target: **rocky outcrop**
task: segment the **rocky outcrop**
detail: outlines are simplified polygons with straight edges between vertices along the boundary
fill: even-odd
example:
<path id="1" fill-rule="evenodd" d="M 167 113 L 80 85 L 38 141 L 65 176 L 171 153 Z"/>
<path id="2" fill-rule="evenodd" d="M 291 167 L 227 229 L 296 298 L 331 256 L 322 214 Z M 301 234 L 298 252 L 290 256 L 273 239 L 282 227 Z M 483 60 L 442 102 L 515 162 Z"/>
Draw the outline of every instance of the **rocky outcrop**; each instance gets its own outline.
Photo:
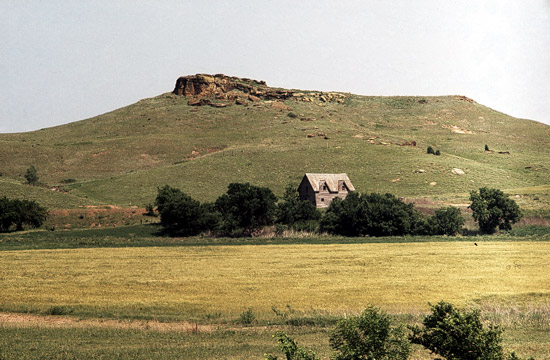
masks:
<path id="1" fill-rule="evenodd" d="M 240 104 L 244 104 L 245 99 L 253 102 L 257 102 L 263 100 L 274 100 L 283 101 L 288 99 L 292 99 L 297 101 L 320 102 L 320 103 L 333 102 L 343 103 L 346 96 L 339 93 L 305 92 L 269 87 L 265 81 L 260 81 L 244 78 L 232 77 L 222 74 L 211 75 L 207 74 L 196 74 L 198 75 L 183 76 L 177 79 L 175 87 L 173 91 L 174 94 L 192 98 L 189 104 L 196 105 L 212 105 L 211 102 L 200 101 L 200 99 L 214 97 L 218 100 L 225 100 L 234 101 Z"/>

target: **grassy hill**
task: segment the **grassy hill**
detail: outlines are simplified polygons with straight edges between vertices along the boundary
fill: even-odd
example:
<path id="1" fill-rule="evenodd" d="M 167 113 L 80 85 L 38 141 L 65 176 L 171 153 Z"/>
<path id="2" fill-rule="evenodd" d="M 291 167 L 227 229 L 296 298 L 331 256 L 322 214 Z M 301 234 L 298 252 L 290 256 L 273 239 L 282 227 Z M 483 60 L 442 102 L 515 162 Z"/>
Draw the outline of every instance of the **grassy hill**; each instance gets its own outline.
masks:
<path id="1" fill-rule="evenodd" d="M 532 121 L 517 119 L 488 108 L 462 96 L 420 97 L 379 97 L 342 94 L 342 101 L 304 101 L 290 97 L 283 101 L 265 100 L 249 101 L 246 106 L 226 102 L 227 107 L 189 106 L 187 97 L 166 93 L 93 118 L 56 127 L 21 134 L 0 134 L 0 195 L 34 198 L 53 208 L 72 208 L 83 205 L 113 204 L 142 206 L 153 201 L 158 187 L 167 184 L 179 187 L 200 201 L 213 200 L 225 191 L 230 182 L 248 182 L 269 187 L 281 196 L 287 183 L 298 183 L 305 172 L 346 172 L 359 192 L 389 192 L 405 197 L 463 198 L 469 191 L 486 185 L 527 195 L 530 200 L 548 198 L 550 180 L 550 126 Z M 37 167 L 43 187 L 32 187 L 24 184 L 23 174 L 30 165 Z M 429 145 L 441 151 L 441 156 L 428 155 L 425 150 Z M 466 174 L 457 176 L 450 171 L 460 167 Z M 485 143 L 492 151 L 484 151 Z"/>

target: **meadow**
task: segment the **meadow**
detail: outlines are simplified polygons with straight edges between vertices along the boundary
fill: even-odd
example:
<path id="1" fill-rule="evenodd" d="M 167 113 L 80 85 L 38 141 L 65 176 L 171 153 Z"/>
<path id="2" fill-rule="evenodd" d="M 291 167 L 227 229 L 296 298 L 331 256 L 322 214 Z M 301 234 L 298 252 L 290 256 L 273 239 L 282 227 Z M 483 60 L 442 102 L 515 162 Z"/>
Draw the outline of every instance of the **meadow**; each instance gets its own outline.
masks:
<path id="1" fill-rule="evenodd" d="M 0 234 L 0 359 L 54 359 L 93 358 L 178 359 L 261 358 L 265 352 L 277 352 L 272 333 L 281 328 L 325 358 L 329 358 L 328 333 L 340 317 L 357 314 L 371 303 L 390 313 L 396 322 L 418 323 L 429 308 L 428 303 L 444 300 L 460 306 L 480 308 L 486 321 L 503 325 L 505 347 L 521 355 L 550 360 L 550 256 L 550 200 L 548 142 L 550 126 L 511 117 L 460 96 L 414 97 L 380 97 L 345 94 L 343 103 L 285 100 L 283 104 L 271 101 L 250 102 L 247 106 L 229 104 L 222 108 L 189 106 L 187 98 L 165 93 L 87 120 L 21 134 L 0 134 L 0 196 L 33 200 L 48 208 L 51 214 L 41 230 Z M 393 193 L 428 214 L 445 205 L 459 206 L 467 220 L 465 234 L 475 234 L 476 227 L 467 210 L 469 191 L 485 186 L 499 188 L 518 202 L 525 215 L 520 226 L 507 234 L 488 236 L 438 237 L 345 238 L 288 232 L 284 237 L 228 238 L 175 238 L 159 236 L 158 218 L 144 216 L 144 206 L 153 203 L 159 186 L 175 186 L 201 202 L 214 201 L 233 181 L 269 187 L 279 198 L 288 184 L 297 184 L 306 172 L 347 173 L 358 192 Z M 26 185 L 23 175 L 30 165 L 36 165 L 41 182 L 35 186 Z M 434 357 L 416 348 L 413 359 L 429 359 Z M 440 156 L 426 154 L 427 145 L 441 151 Z M 452 173 L 454 167 L 464 170 L 463 176 Z"/>
<path id="2" fill-rule="evenodd" d="M 0 245 L 0 312 L 38 318 L 0 323 L 1 347 L 8 358 L 56 358 L 81 358 L 85 357 L 180 358 L 261 358 L 264 352 L 276 352 L 276 345 L 271 336 L 278 328 L 295 335 L 302 344 L 315 348 L 324 357 L 329 357 L 328 333 L 339 317 L 357 314 L 369 304 L 379 306 L 400 322 L 417 323 L 429 309 L 429 303 L 445 300 L 460 306 L 481 308 L 485 320 L 501 324 L 505 330 L 505 346 L 522 354 L 550 359 L 550 277 L 550 243 L 547 234 L 461 237 L 354 239 L 322 237 L 304 238 L 247 239 L 157 238 L 159 246 L 152 246 L 151 226 L 65 232 L 66 241 L 97 236 L 96 240 L 71 248 L 63 245 L 63 232 L 58 232 L 60 248 L 49 248 L 53 244 L 42 238 L 53 237 L 56 232 L 30 232 L 26 234 L 1 236 Z M 428 359 L 430 355 L 417 348 L 413 359 Z M 254 315 L 250 323 L 241 320 L 247 310 Z M 122 242 L 130 233 L 134 234 L 134 241 Z M 13 356 L 18 348 L 23 355 Z"/>
<path id="3" fill-rule="evenodd" d="M 218 108 L 189 106 L 185 97 L 163 94 L 97 117 L 52 128 L 19 134 L 0 134 L 1 193 L 9 197 L 27 196 L 52 209 L 72 209 L 85 206 L 109 205 L 142 207 L 153 202 L 158 187 L 167 184 L 179 188 L 200 201 L 212 201 L 225 192 L 230 182 L 245 182 L 269 187 L 280 197 L 288 183 L 298 183 L 306 172 L 335 173 L 346 172 L 359 192 L 387 192 L 406 197 L 449 198 L 458 195 L 467 196 L 468 192 L 489 185 L 515 195 L 526 195 L 514 189 L 529 188 L 533 198 L 548 191 L 549 162 L 547 154 L 550 129 L 547 125 L 511 117 L 457 96 L 423 97 L 371 97 L 346 94 L 346 102 L 320 104 L 291 100 L 284 101 L 285 110 L 274 106 L 272 101 L 263 101 L 247 106 L 234 105 Z M 43 186 L 31 187 L 24 183 L 23 173 L 30 164 L 36 165 Z M 426 155 L 427 145 L 440 150 L 442 156 Z M 461 168 L 466 174 L 459 176 L 451 173 L 452 168 Z M 492 151 L 483 150 L 486 144 Z"/>

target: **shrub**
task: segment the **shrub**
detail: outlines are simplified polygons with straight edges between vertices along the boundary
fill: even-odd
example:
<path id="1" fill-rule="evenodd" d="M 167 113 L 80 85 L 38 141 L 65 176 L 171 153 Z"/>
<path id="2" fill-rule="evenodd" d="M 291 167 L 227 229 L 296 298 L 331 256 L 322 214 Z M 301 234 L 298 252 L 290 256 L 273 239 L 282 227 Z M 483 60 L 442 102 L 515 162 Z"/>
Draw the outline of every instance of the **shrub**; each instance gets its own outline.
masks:
<path id="1" fill-rule="evenodd" d="M 488 146 L 489 145 L 485 144 L 485 149 L 484 147 L 485 151 L 490 151 Z"/>
<path id="2" fill-rule="evenodd" d="M 479 189 L 479 192 L 473 191 L 470 194 L 471 204 L 469 208 L 472 209 L 472 215 L 474 219 L 479 224 L 480 232 L 487 234 L 495 233 L 497 226 L 502 230 L 511 230 L 513 224 L 520 220 L 522 216 L 521 210 L 515 201 L 505 196 L 503 192 L 497 189 L 492 189 L 484 187 Z"/>
<path id="3" fill-rule="evenodd" d="M 428 223 L 429 229 L 429 233 L 435 235 L 456 235 L 461 229 L 464 223 L 464 220 L 459 209 L 454 207 L 448 207 L 436 210 L 433 216 L 429 218 Z"/>
<path id="4" fill-rule="evenodd" d="M 147 204 L 145 207 L 146 212 L 145 213 L 144 215 L 148 216 L 152 216 L 153 217 L 157 215 L 155 212 L 154 207 L 152 204 Z"/>
<path id="5" fill-rule="evenodd" d="M 23 230 L 24 224 L 34 228 L 41 227 L 47 216 L 47 209 L 41 206 L 34 201 L 14 199 L 9 199 L 5 197 L 0 198 L 0 232 L 7 232 L 14 228 L 16 231 Z"/>
<path id="6" fill-rule="evenodd" d="M 73 309 L 64 306 L 60 306 L 56 305 L 50 307 L 44 311 L 44 315 L 56 315 L 54 316 L 63 315 L 68 315 L 72 313 Z"/>
<path id="7" fill-rule="evenodd" d="M 292 118 L 296 118 L 297 116 L 295 113 L 291 112 L 290 112 L 286 115 L 288 115 L 288 117 Z"/>
<path id="8" fill-rule="evenodd" d="M 228 187 L 228 191 L 217 199 L 215 203 L 215 208 L 220 212 L 222 219 L 221 229 L 225 234 L 232 235 L 241 232 L 246 235 L 251 235 L 257 230 L 274 222 L 276 206 L 275 207 L 276 197 L 269 188 L 254 186 L 248 183 L 231 183 Z"/>
<path id="9" fill-rule="evenodd" d="M 251 308 L 248 308 L 247 310 L 240 314 L 238 321 L 239 324 L 246 325 L 250 325 L 255 322 L 256 318 Z"/>
<path id="10" fill-rule="evenodd" d="M 402 201 L 391 194 L 381 194 L 373 193 L 369 195 L 365 194 L 361 195 L 354 192 L 347 195 L 345 200 L 336 198 L 330 204 L 321 221 L 321 231 L 348 236 L 397 236 L 409 234 L 417 234 L 422 228 L 423 219 L 420 213 L 414 209 L 413 204 L 406 204 Z"/>
<path id="11" fill-rule="evenodd" d="M 434 154 L 434 155 L 439 156 L 441 155 L 439 154 L 441 154 L 439 149 L 437 149 Z"/>
<path id="12" fill-rule="evenodd" d="M 279 344 L 279 348 L 284 354 L 287 360 L 319 360 L 313 351 L 304 349 L 298 345 L 296 341 L 282 332 L 278 332 L 273 336 L 276 337 Z M 267 360 L 277 360 L 279 357 L 269 354 L 265 354 L 264 359 Z"/>
<path id="13" fill-rule="evenodd" d="M 410 352 L 410 344 L 405 334 L 402 326 L 396 327 L 391 327 L 391 320 L 387 314 L 377 308 L 371 307 L 367 307 L 360 316 L 342 319 L 332 333 L 329 341 L 331 346 L 337 353 L 334 358 L 337 360 L 360 360 L 407 359 Z"/>
<path id="14" fill-rule="evenodd" d="M 519 359 L 514 353 L 505 356 L 501 345 L 502 331 L 496 326 L 490 326 L 484 329 L 478 309 L 468 312 L 457 309 L 451 304 L 444 302 L 432 306 L 432 313 L 423 319 L 423 327 L 415 326 L 409 327 L 412 332 L 410 339 L 412 343 L 421 345 L 448 360 L 490 360 Z"/>
<path id="15" fill-rule="evenodd" d="M 276 222 L 288 225 L 295 228 L 302 228 L 306 223 L 310 228 L 312 220 L 314 222 L 320 220 L 321 214 L 317 208 L 309 200 L 300 200 L 296 187 L 292 185 L 288 185 L 285 191 L 285 194 L 282 201 L 277 205 L 276 218 Z"/>
<path id="16" fill-rule="evenodd" d="M 275 226 L 275 234 L 277 237 L 282 236 L 287 228 L 284 224 L 277 223 Z"/>
<path id="17" fill-rule="evenodd" d="M 430 146 L 428 146 L 427 149 L 427 154 L 434 154 L 434 151 L 432 147 Z"/>
<path id="18" fill-rule="evenodd" d="M 39 179 L 38 174 L 36 169 L 32 164 L 27 170 L 24 176 L 27 182 L 27 184 L 34 185 L 38 184 Z"/>

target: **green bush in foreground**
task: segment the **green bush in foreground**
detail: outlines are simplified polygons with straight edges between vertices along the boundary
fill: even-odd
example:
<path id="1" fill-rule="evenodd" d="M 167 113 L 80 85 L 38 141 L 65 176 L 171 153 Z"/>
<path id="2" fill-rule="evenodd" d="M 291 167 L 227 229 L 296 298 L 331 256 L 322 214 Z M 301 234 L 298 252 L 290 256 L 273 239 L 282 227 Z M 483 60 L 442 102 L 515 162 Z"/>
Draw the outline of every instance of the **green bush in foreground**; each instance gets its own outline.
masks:
<path id="1" fill-rule="evenodd" d="M 433 353 L 443 357 L 448 360 L 522 360 L 514 353 L 505 354 L 501 344 L 502 338 L 502 330 L 496 326 L 483 327 L 479 310 L 465 311 L 456 308 L 451 304 L 442 301 L 436 305 L 432 306 L 432 313 L 424 318 L 423 327 L 417 326 L 408 326 L 412 333 L 407 336 L 402 325 L 396 327 L 392 326 L 390 317 L 380 309 L 371 306 L 365 309 L 361 315 L 342 319 L 331 333 L 329 341 L 331 348 L 336 352 L 331 359 L 338 360 L 407 360 L 411 351 L 411 343 L 421 345 Z M 287 359 L 308 359 L 315 360 L 315 353 L 300 348 L 294 340 L 281 332 L 275 334 L 280 344 L 280 348 L 285 354 Z M 277 360 L 276 356 L 266 355 L 265 360 Z"/>
<path id="2" fill-rule="evenodd" d="M 287 360 L 319 360 L 314 352 L 310 350 L 306 350 L 300 347 L 295 340 L 291 338 L 282 332 L 278 332 L 273 336 L 276 337 L 279 344 L 280 350 L 284 353 Z M 277 360 L 279 357 L 269 354 L 265 354 L 264 357 L 265 360 Z"/>
<path id="3" fill-rule="evenodd" d="M 432 313 L 423 319 L 423 327 L 415 326 L 409 327 L 412 332 L 410 339 L 412 343 L 421 345 L 434 353 L 444 357 L 448 360 L 514 360 L 519 359 L 513 352 L 506 356 L 501 345 L 502 337 L 502 331 L 496 326 L 483 327 L 479 310 L 463 311 L 456 308 L 451 304 L 445 302 L 441 302 L 432 306 Z"/>
<path id="4" fill-rule="evenodd" d="M 391 327 L 391 319 L 385 312 L 373 307 L 367 307 L 360 316 L 352 317 L 341 320 L 330 336 L 330 346 L 337 352 L 334 358 L 336 360 L 402 360 L 407 359 L 410 353 L 410 344 L 403 330 L 403 326 L 395 327 Z"/>

